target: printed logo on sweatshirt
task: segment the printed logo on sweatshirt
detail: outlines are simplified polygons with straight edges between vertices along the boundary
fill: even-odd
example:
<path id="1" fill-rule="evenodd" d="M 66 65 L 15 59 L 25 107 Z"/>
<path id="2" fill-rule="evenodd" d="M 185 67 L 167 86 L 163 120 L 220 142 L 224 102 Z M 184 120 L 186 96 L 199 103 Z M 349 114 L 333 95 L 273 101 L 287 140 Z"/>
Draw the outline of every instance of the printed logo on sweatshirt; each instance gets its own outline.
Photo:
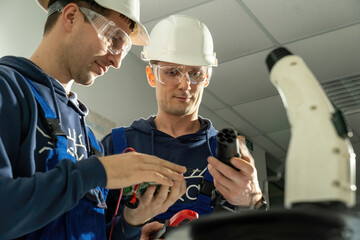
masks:
<path id="1" fill-rule="evenodd" d="M 67 152 L 78 161 L 82 160 L 85 156 L 84 154 L 87 152 L 85 144 L 83 143 L 84 139 L 82 134 L 77 135 L 75 129 L 72 129 L 68 128 L 67 136 Z M 37 126 L 37 130 L 46 140 L 47 138 L 47 146 L 45 146 L 39 150 L 39 154 L 41 154 L 45 152 L 46 151 L 52 150 L 54 149 L 54 145 L 52 141 L 50 136 L 43 131 L 39 126 Z"/>
<path id="2" fill-rule="evenodd" d="M 84 157 L 84 152 L 86 152 L 86 147 L 83 142 L 83 135 L 81 134 L 78 135 L 80 136 L 75 136 L 77 135 L 75 130 L 74 128 L 71 134 L 71 128 L 68 128 L 68 132 L 67 139 L 71 141 L 71 145 L 73 146 L 68 147 L 67 152 L 72 156 L 78 161 L 83 159 Z M 82 154 L 79 157 L 79 152 L 82 152 Z M 68 141 L 68 145 L 70 145 L 69 143 Z M 79 150 L 80 149 L 82 150 Z"/>
<path id="3" fill-rule="evenodd" d="M 193 170 L 191 174 L 188 176 L 184 176 L 184 177 L 188 184 L 187 185 L 186 193 L 182 196 L 179 200 L 183 202 L 187 200 L 194 201 L 197 199 L 200 189 L 200 184 L 204 176 L 206 169 L 207 171 L 207 166 L 206 168 L 202 170 L 198 169 L 198 168 Z"/>

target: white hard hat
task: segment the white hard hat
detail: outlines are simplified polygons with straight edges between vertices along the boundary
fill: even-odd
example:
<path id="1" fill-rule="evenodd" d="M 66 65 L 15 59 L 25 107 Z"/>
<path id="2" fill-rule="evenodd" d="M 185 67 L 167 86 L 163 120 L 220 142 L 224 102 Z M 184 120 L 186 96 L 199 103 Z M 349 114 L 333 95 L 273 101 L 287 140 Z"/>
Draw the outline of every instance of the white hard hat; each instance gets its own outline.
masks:
<path id="1" fill-rule="evenodd" d="M 152 60 L 168 62 L 185 65 L 194 66 L 217 66 L 217 60 L 216 55 L 213 51 L 213 40 L 211 34 L 206 26 L 197 19 L 186 15 L 172 15 L 156 24 L 150 34 L 150 40 L 149 45 L 144 46 L 141 56 L 144 61 L 148 61 Z"/>
<path id="2" fill-rule="evenodd" d="M 143 46 L 148 44 L 149 40 L 149 36 L 144 26 L 140 22 L 140 4 L 139 0 L 94 0 L 96 3 L 105 8 L 113 10 L 120 13 L 124 15 L 135 22 L 136 24 L 134 31 L 131 33 L 130 37 L 133 45 L 138 45 Z M 46 11 L 48 10 L 48 6 L 49 0 L 36 0 L 42 8 Z"/>

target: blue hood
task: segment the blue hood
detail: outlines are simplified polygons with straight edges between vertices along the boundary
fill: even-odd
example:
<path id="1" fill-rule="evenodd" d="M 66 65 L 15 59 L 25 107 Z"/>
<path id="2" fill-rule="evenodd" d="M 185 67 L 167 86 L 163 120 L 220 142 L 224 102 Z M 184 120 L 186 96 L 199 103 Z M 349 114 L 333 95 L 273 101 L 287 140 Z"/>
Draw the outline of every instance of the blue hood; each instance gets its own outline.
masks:
<path id="1" fill-rule="evenodd" d="M 88 110 L 86 106 L 82 102 L 77 99 L 76 93 L 71 92 L 68 97 L 64 88 L 58 81 L 49 75 L 43 72 L 39 67 L 29 60 L 22 57 L 7 56 L 0 58 L 0 65 L 4 65 L 12 68 L 19 72 L 33 81 L 38 87 L 41 93 L 45 98 L 48 102 L 52 109 L 57 110 L 58 107 L 53 105 L 55 98 L 66 104 L 71 101 L 74 106 L 73 106 L 81 116 L 85 116 L 88 114 Z M 60 115 L 57 113 L 58 117 Z"/>
<path id="2" fill-rule="evenodd" d="M 210 120 L 203 118 L 199 116 L 199 120 L 201 124 L 201 128 L 198 132 L 186 135 L 181 136 L 177 138 L 176 139 L 184 143 L 197 141 L 200 139 L 207 138 L 209 139 L 217 134 L 217 131 L 213 126 Z M 130 127 L 139 131 L 145 134 L 152 135 L 153 135 L 157 138 L 162 138 L 167 139 L 171 136 L 161 131 L 157 130 L 156 126 L 154 122 L 155 116 L 150 116 L 147 120 L 142 118 L 133 122 Z"/>
<path id="3" fill-rule="evenodd" d="M 192 168 L 197 168 L 199 163 L 195 159 L 200 156 L 204 157 L 203 154 L 208 156 L 211 155 L 211 149 L 209 143 L 210 143 L 209 138 L 216 136 L 217 132 L 210 122 L 210 120 L 199 117 L 199 119 L 201 126 L 200 130 L 195 133 L 185 135 L 175 138 L 157 129 L 154 120 L 155 116 L 151 116 L 147 119 L 142 118 L 136 121 L 126 130 L 128 138 L 128 146 L 135 146 L 135 150 L 140 152 L 158 156 L 164 159 L 171 159 L 172 162 Z M 207 161 L 200 165 L 203 169 L 207 165 Z M 191 151 L 192 153 L 191 158 L 186 157 Z"/>

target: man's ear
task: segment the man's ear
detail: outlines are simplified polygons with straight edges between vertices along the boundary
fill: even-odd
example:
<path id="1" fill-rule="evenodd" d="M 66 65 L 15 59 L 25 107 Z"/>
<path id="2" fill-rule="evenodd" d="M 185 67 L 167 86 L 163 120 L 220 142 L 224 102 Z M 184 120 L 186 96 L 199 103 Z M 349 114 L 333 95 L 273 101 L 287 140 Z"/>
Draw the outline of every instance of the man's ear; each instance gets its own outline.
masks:
<path id="1" fill-rule="evenodd" d="M 155 79 L 152 68 L 148 65 L 146 68 L 146 72 L 148 83 L 149 83 L 151 87 L 155 87 Z"/>
<path id="2" fill-rule="evenodd" d="M 70 3 L 65 6 L 61 14 L 61 20 L 66 31 L 71 31 L 72 27 L 73 27 L 76 16 L 77 15 L 81 14 L 80 10 L 76 4 L 72 3 Z"/>

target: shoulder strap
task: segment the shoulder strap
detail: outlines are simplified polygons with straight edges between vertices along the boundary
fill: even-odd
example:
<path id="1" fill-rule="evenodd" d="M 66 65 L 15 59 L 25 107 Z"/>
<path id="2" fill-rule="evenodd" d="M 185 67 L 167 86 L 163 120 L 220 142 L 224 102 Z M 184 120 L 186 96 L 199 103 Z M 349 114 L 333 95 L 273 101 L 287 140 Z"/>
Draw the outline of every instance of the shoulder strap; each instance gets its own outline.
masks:
<path id="1" fill-rule="evenodd" d="M 47 119 L 55 119 L 56 117 L 56 115 L 47 102 L 39 92 L 38 88 L 37 87 L 31 80 L 24 76 L 24 77 L 28 83 L 28 84 L 32 91 L 34 95 L 34 96 L 41 107 Z"/>
<path id="2" fill-rule="evenodd" d="M 127 147 L 127 142 L 126 138 L 125 127 L 122 127 L 118 128 L 112 129 L 112 137 L 114 150 L 114 154 L 119 154 L 123 152 Z"/>
<path id="3" fill-rule="evenodd" d="M 217 148 L 216 136 L 214 136 L 210 138 L 210 148 L 213 156 L 216 157 L 216 146 Z M 213 179 L 211 175 L 207 169 L 204 175 L 204 180 L 210 182 L 211 184 L 213 183 Z"/>
<path id="4" fill-rule="evenodd" d="M 101 151 L 101 148 L 95 136 L 91 130 L 88 126 L 86 126 L 88 135 L 90 140 L 91 148 L 92 154 L 96 156 L 101 157 L 103 155 Z"/>
<path id="5" fill-rule="evenodd" d="M 205 172 L 204 177 L 201 183 L 200 188 L 199 194 L 195 204 L 196 204 L 196 208 L 201 209 L 209 209 L 206 211 L 213 211 L 213 208 L 211 199 L 213 195 L 213 192 L 215 188 L 213 182 L 213 178 L 207 169 Z M 217 144 L 215 136 L 214 136 L 210 138 L 210 148 L 213 156 L 216 157 L 216 148 Z"/>
<path id="6" fill-rule="evenodd" d="M 51 135 L 52 139 L 56 141 L 57 140 L 57 136 L 60 136 L 65 137 L 66 135 L 62 130 L 60 122 L 55 113 L 51 108 L 48 103 L 42 95 L 40 94 L 38 89 L 36 85 L 28 78 L 24 76 L 29 86 L 30 87 L 37 102 L 40 107 L 40 112 L 43 117 L 44 122 L 47 129 Z"/>
<path id="7" fill-rule="evenodd" d="M 216 157 L 216 149 L 217 145 L 216 136 L 214 136 L 210 138 L 210 145 L 211 151 L 213 156 Z"/>

